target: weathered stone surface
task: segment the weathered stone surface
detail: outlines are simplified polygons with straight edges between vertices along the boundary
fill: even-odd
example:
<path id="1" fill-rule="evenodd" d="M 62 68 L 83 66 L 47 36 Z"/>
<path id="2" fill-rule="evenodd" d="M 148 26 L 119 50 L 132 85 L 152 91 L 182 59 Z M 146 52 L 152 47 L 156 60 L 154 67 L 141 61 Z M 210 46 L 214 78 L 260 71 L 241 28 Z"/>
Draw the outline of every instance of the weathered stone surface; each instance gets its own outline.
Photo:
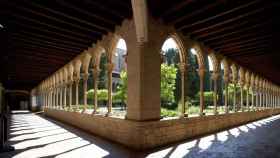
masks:
<path id="1" fill-rule="evenodd" d="M 63 111 L 64 110 L 45 109 L 45 114 L 50 117 L 72 125 L 105 138 L 117 142 L 134 149 L 141 150 L 160 146 L 201 135 L 203 135 L 231 127 L 243 124 L 280 113 L 280 109 L 258 111 L 254 112 L 243 112 L 227 114 L 206 116 L 201 117 L 166 120 L 152 121 L 134 121 L 115 118 L 107 117 Z"/>

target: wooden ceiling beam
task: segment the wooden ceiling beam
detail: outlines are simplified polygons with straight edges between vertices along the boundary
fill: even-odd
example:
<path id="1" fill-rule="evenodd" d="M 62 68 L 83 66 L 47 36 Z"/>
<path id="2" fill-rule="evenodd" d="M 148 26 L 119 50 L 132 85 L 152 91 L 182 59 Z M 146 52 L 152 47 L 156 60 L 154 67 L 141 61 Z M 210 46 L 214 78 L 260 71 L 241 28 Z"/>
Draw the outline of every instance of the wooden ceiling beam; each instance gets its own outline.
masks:
<path id="1" fill-rule="evenodd" d="M 51 12 L 58 15 L 62 16 L 66 18 L 68 18 L 75 21 L 85 24 L 94 28 L 96 28 L 107 32 L 109 31 L 113 31 L 105 27 L 92 23 L 88 21 L 86 21 L 80 18 L 75 17 L 65 13 L 63 13 L 59 11 L 46 7 L 38 3 L 31 2 L 30 5 L 31 3 L 31 5 L 44 10 Z"/>
<path id="2" fill-rule="evenodd" d="M 90 12 L 86 10 L 81 8 L 76 5 L 71 4 L 69 1 L 59 0 L 58 3 L 62 4 L 63 6 L 67 6 L 66 7 L 81 13 L 93 18 L 100 20 L 104 22 L 112 25 L 116 25 L 118 22 L 112 20 L 107 18 L 105 18 L 99 15 L 92 12 Z"/>
<path id="3" fill-rule="evenodd" d="M 215 40 L 219 40 L 223 38 L 231 36 L 240 34 L 246 32 L 251 31 L 257 29 L 261 27 L 263 27 L 269 23 L 267 22 L 263 23 L 259 23 L 249 27 L 246 27 L 246 28 L 231 32 L 220 35 L 217 35 L 211 38 L 208 38 L 203 41 L 206 42 L 207 42 Z"/>
<path id="4" fill-rule="evenodd" d="M 38 24 L 45 27 L 54 29 L 64 33 L 67 34 L 79 37 L 80 38 L 84 38 L 89 39 L 93 37 L 91 36 L 86 35 L 88 34 L 83 34 L 76 32 L 75 32 L 71 30 L 65 29 L 61 27 L 57 27 L 57 26 L 46 23 L 42 21 L 40 21 L 30 18 L 20 15 L 16 14 L 12 14 L 13 16 L 17 18 L 22 19 L 25 21 L 28 21 L 35 24 Z M 92 30 L 91 33 L 96 34 L 98 36 L 102 36 L 102 32 L 100 32 Z"/>
<path id="5" fill-rule="evenodd" d="M 176 4 L 176 5 L 165 11 L 161 14 L 162 17 L 166 17 L 167 16 L 170 14 L 172 14 L 172 13 L 177 11 L 193 2 L 195 1 L 192 0 L 185 0 L 181 2 Z"/>
<path id="6" fill-rule="evenodd" d="M 12 36 L 11 35 L 12 42 L 23 42 L 25 43 L 37 45 L 50 47 L 61 50 L 68 50 L 78 52 L 82 50 L 83 49 L 79 48 L 71 46 L 67 46 L 62 44 L 54 43 L 46 41 L 42 41 L 30 40 L 16 37 Z"/>
<path id="7" fill-rule="evenodd" d="M 212 47 L 220 46 L 226 44 L 232 43 L 234 42 L 238 42 L 242 40 L 246 40 L 253 39 L 259 37 L 264 37 L 270 34 L 271 33 L 266 30 L 261 30 L 259 31 L 246 33 L 242 34 L 243 35 L 238 34 L 232 37 L 229 37 L 209 42 L 203 41 L 206 45 L 208 45 Z"/>
<path id="8" fill-rule="evenodd" d="M 43 32 L 56 35 L 62 38 L 70 39 L 75 40 L 82 42 L 87 43 L 89 39 L 79 38 L 68 35 L 61 33 L 56 32 L 48 30 L 49 29 L 38 28 L 33 26 L 22 24 L 24 23 L 19 23 L 15 21 L 9 21 L 12 22 L 12 25 L 19 26 L 20 26 L 24 29 L 22 30 L 26 30 L 24 28 L 35 30 L 40 31 L 38 32 Z"/>
<path id="9" fill-rule="evenodd" d="M 58 19 L 57 17 L 50 16 L 42 12 L 38 12 L 31 10 L 33 9 L 26 8 L 22 6 L 19 7 L 15 6 L 16 7 L 19 9 L 29 13 L 31 13 L 38 16 L 43 17 L 56 22 L 61 24 L 65 24 L 81 30 L 84 30 L 90 32 L 94 32 L 95 30 L 91 28 L 79 25 L 79 24 L 72 23 L 65 20 L 66 19 L 60 19 L 62 18 Z"/>
<path id="10" fill-rule="evenodd" d="M 186 21 L 192 17 L 196 16 L 200 14 L 208 11 L 214 8 L 220 4 L 222 2 L 218 0 L 219 1 L 217 1 L 214 3 L 208 4 L 210 5 L 203 6 L 203 7 L 192 12 L 188 14 L 184 14 L 186 15 L 180 17 L 176 19 L 174 18 L 170 21 L 167 22 L 170 24 L 176 25 L 176 23 L 178 23 L 182 21 Z"/>
<path id="11" fill-rule="evenodd" d="M 53 46 L 42 45 L 41 43 L 41 45 L 29 43 L 25 42 L 26 43 L 21 42 L 23 43 L 17 43 L 15 44 L 16 43 L 10 44 L 15 47 L 13 48 L 21 48 L 19 47 L 31 48 L 40 49 L 47 50 L 55 52 L 59 52 L 70 55 L 73 54 L 73 55 L 77 55 L 83 52 L 79 51 L 76 51 L 68 49 L 60 48 Z"/>
<path id="12" fill-rule="evenodd" d="M 221 52 L 231 52 L 234 51 L 232 52 L 238 51 L 242 51 L 246 50 L 250 49 L 248 50 L 252 49 L 256 49 L 266 47 L 268 48 L 269 46 L 269 44 L 265 43 L 264 44 L 254 45 L 250 47 L 249 46 L 244 48 L 240 48 L 234 47 L 236 48 L 230 48 L 221 50 Z"/>
<path id="13" fill-rule="evenodd" d="M 267 41 L 271 39 L 267 39 L 272 37 L 272 35 L 268 35 L 266 36 L 258 37 L 250 39 L 238 41 L 239 42 L 234 42 L 224 45 L 216 47 L 215 47 L 212 49 L 218 50 L 229 47 L 237 46 L 240 45 L 250 43 L 261 41 Z"/>
<path id="14" fill-rule="evenodd" d="M 256 50 L 254 51 L 260 50 L 264 50 L 270 47 L 268 46 L 264 45 L 266 46 L 262 46 L 250 47 L 238 50 L 225 52 L 226 51 L 220 52 L 225 55 L 234 54 L 242 53 L 249 50 Z"/>
<path id="15" fill-rule="evenodd" d="M 265 40 L 261 40 L 263 41 L 258 41 L 250 43 L 242 44 L 235 46 L 225 47 L 219 50 L 219 51 L 223 51 L 236 50 L 246 47 L 245 48 L 247 47 L 254 46 L 262 45 L 265 44 L 265 45 L 269 45 L 269 42 L 271 41 Z"/>
<path id="16" fill-rule="evenodd" d="M 75 42 L 67 40 L 59 40 L 59 39 L 48 36 L 40 35 L 42 34 L 37 34 L 30 32 L 25 31 L 21 31 L 17 33 L 16 32 L 12 32 L 11 35 L 22 36 L 24 38 L 31 38 L 35 40 L 40 40 L 51 41 L 57 43 L 62 43 L 68 45 L 70 45 L 78 47 L 85 48 L 89 46 L 86 44 Z"/>
<path id="17" fill-rule="evenodd" d="M 196 25 L 200 25 L 201 24 L 206 23 L 217 18 L 219 18 L 226 15 L 237 11 L 243 9 L 260 1 L 261 0 L 256 0 L 251 2 L 250 2 L 234 8 L 230 10 L 220 13 L 214 16 L 209 17 L 205 19 L 197 21 L 197 22 L 189 24 L 190 25 L 184 25 L 180 27 L 177 28 L 180 30 L 181 30 L 196 26 Z"/>

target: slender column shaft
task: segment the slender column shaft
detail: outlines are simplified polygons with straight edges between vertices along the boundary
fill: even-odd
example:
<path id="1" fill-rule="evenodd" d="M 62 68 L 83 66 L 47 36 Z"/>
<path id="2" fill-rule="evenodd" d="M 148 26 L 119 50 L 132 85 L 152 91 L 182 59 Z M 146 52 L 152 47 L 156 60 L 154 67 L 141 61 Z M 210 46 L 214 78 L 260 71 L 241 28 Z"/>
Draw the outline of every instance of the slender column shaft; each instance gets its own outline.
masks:
<path id="1" fill-rule="evenodd" d="M 251 99 L 252 105 L 251 106 L 254 111 L 255 102 L 254 101 L 254 94 L 255 96 L 254 92 L 254 88 L 252 88 L 252 99 L 251 97 L 252 101 Z"/>
<path id="2" fill-rule="evenodd" d="M 224 85 L 225 83 L 225 92 L 224 96 L 225 94 L 224 99 L 225 109 L 225 113 L 228 113 L 229 112 L 228 103 L 228 82 L 226 79 Z"/>
<path id="3" fill-rule="evenodd" d="M 83 76 L 83 97 L 84 95 L 83 100 L 84 98 L 83 102 L 84 100 L 84 105 L 83 112 L 85 112 L 88 106 L 87 101 L 87 87 L 88 77 L 88 73 L 85 73 Z"/>
<path id="4" fill-rule="evenodd" d="M 75 102 L 76 106 L 75 111 L 79 110 L 79 80 L 78 78 L 75 82 L 75 95 L 76 93 L 75 98 L 76 104 Z"/>
<path id="5" fill-rule="evenodd" d="M 60 109 L 61 109 L 65 108 L 63 106 L 63 91 L 62 82 L 59 88 L 60 98 Z"/>
<path id="6" fill-rule="evenodd" d="M 199 70 L 200 84 L 200 111 L 199 115 L 201 116 L 205 115 L 204 110 L 205 106 L 204 108 L 204 78 L 205 70 L 200 68 Z"/>
<path id="7" fill-rule="evenodd" d="M 237 98 L 236 91 L 236 82 L 234 82 L 233 85 L 234 85 L 233 96 L 233 111 L 236 112 L 237 111 L 236 102 L 236 96 Z"/>
<path id="8" fill-rule="evenodd" d="M 94 86 L 94 109 L 93 113 L 97 113 L 98 103 L 97 93 L 98 89 L 98 84 L 99 70 L 98 68 L 95 68 L 93 72 L 93 78 L 94 82 L 93 80 Z"/>
<path id="9" fill-rule="evenodd" d="M 69 84 L 69 108 L 71 112 L 72 110 L 72 91 L 73 81 L 70 81 Z"/>
<path id="10" fill-rule="evenodd" d="M 58 109 L 59 105 L 59 98 L 58 87 L 56 87 L 56 104 L 55 108 Z"/>
<path id="11" fill-rule="evenodd" d="M 185 92 L 185 87 L 184 89 L 185 85 L 185 64 L 183 63 L 180 64 L 181 80 L 181 117 L 183 117 L 187 116 L 186 112 L 185 101 L 185 94 L 184 96 Z"/>
<path id="12" fill-rule="evenodd" d="M 67 84 L 65 82 L 64 87 L 64 108 L 66 108 L 67 104 Z"/>
<path id="13" fill-rule="evenodd" d="M 249 86 L 247 84 L 246 91 L 246 108 L 249 112 Z"/>
<path id="14" fill-rule="evenodd" d="M 243 84 L 241 84 L 240 87 L 241 91 L 240 95 L 241 99 L 240 97 L 240 102 L 241 110 L 244 111 L 243 98 Z"/>
<path id="15" fill-rule="evenodd" d="M 213 80 L 213 85 L 214 83 L 213 88 L 214 88 L 213 91 L 214 89 L 213 94 L 213 100 L 214 110 L 214 114 L 217 115 L 218 114 L 217 107 L 217 88 L 218 74 L 219 76 L 218 72 L 213 72 L 212 78 Z"/>
<path id="16" fill-rule="evenodd" d="M 112 63 L 108 63 L 107 68 L 108 72 L 107 70 L 108 75 L 107 73 L 108 77 L 108 102 L 107 109 L 108 107 L 107 115 L 110 115 L 112 111 L 112 73 L 114 66 L 114 64 Z"/>

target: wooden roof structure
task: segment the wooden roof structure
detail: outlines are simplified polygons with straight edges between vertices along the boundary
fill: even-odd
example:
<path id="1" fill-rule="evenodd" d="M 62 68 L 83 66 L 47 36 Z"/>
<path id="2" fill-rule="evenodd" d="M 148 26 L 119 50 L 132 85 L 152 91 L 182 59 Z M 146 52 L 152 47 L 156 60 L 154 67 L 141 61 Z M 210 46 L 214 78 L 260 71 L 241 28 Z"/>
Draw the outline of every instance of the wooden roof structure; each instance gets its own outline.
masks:
<path id="1" fill-rule="evenodd" d="M 34 87 L 41 81 L 67 63 L 83 51 L 102 38 L 102 35 L 113 32 L 116 26 L 120 25 L 123 20 L 128 18 L 132 18 L 131 0 L 40 0 L 2 0 L 0 3 L 0 36 L 1 47 L 0 62 L 0 79 L 8 89 L 30 89 Z M 169 25 L 173 25 L 177 30 L 181 31 L 186 35 L 202 43 L 216 51 L 236 61 L 241 65 L 249 68 L 257 73 L 261 74 L 276 83 L 280 84 L 280 76 L 279 72 L 280 64 L 279 60 L 280 56 L 278 40 L 279 36 L 280 21 L 278 16 L 280 12 L 280 2 L 275 0 L 173 0 L 148 0 L 149 14 Z"/>

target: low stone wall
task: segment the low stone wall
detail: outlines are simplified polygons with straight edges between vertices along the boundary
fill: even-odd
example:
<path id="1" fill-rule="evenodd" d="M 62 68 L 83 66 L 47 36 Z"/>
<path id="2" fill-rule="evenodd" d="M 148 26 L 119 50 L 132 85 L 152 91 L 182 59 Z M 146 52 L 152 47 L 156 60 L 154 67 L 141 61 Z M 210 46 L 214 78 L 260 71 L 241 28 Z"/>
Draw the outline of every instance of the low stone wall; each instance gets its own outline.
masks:
<path id="1" fill-rule="evenodd" d="M 254 112 L 242 112 L 227 114 L 215 115 L 199 117 L 165 120 L 140 122 L 115 118 L 95 115 L 84 114 L 73 112 L 69 112 L 61 110 L 49 109 L 45 109 L 45 115 L 55 119 L 72 125 L 81 129 L 119 143 L 134 149 L 140 150 L 157 147 L 189 138 L 214 132 L 225 129 L 270 116 L 280 113 L 280 109 L 256 111 Z"/>

